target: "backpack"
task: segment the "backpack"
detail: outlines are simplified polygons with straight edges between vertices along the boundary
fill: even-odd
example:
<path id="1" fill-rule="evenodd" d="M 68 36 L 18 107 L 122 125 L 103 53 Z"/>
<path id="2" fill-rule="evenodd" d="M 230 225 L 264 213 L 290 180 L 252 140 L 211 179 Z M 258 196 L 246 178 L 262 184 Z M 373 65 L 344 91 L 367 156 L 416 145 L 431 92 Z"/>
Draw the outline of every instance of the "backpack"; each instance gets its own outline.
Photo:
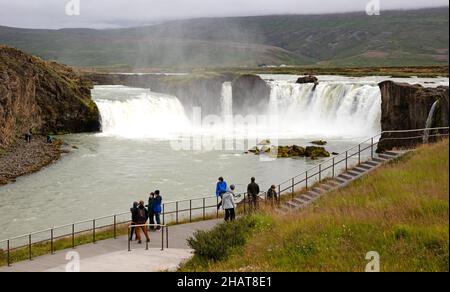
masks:
<path id="1" fill-rule="evenodd" d="M 137 219 L 138 223 L 145 223 L 147 220 L 146 212 L 145 208 L 138 208 L 137 213 Z"/>

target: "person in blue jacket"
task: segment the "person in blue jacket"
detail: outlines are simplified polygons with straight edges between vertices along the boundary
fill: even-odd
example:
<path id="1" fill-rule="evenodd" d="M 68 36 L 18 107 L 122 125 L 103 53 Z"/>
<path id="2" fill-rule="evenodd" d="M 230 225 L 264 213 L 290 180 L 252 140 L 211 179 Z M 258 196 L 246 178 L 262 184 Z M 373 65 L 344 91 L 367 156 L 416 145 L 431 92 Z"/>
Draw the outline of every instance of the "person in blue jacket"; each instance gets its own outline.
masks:
<path id="1" fill-rule="evenodd" d="M 160 214 L 161 216 L 162 208 L 162 197 L 159 190 L 157 190 L 154 192 L 155 196 L 152 203 L 153 207 L 153 210 L 156 221 L 156 224 L 158 224 L 156 230 L 161 230 L 161 226 L 159 226 L 161 223 Z"/>
<path id="2" fill-rule="evenodd" d="M 228 187 L 226 182 L 225 182 L 223 177 L 219 177 L 216 187 L 216 195 L 219 199 L 220 196 L 221 200 L 222 200 L 223 194 L 224 194 L 228 191 Z M 222 205 L 222 201 L 221 201 L 218 205 L 217 208 L 220 209 Z"/>

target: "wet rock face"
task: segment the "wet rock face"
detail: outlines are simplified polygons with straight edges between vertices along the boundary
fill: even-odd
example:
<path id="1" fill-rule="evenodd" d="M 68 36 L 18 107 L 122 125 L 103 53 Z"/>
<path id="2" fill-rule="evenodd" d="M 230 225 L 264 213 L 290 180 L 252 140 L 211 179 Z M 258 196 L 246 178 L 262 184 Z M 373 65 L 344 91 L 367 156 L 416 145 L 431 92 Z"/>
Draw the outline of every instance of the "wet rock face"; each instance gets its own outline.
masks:
<path id="1" fill-rule="evenodd" d="M 233 113 L 243 115 L 252 115 L 257 116 L 266 113 L 267 109 L 270 99 L 271 88 L 261 77 L 254 75 L 242 75 L 233 81 L 232 85 L 233 95 Z"/>
<path id="2" fill-rule="evenodd" d="M 31 129 L 36 134 L 90 132 L 100 130 L 100 115 L 95 104 L 91 99 L 90 92 L 92 86 L 91 82 L 82 78 L 75 71 L 68 67 L 52 62 L 46 62 L 36 57 L 30 56 L 16 49 L 0 46 L 0 147 L 5 147 L 13 143 L 16 138 L 21 137 Z"/>
<path id="3" fill-rule="evenodd" d="M 315 76 L 310 75 L 308 76 L 298 78 L 297 82 L 295 83 L 302 84 L 311 83 L 317 85 L 319 82 L 318 78 Z"/>
<path id="4" fill-rule="evenodd" d="M 443 86 L 436 88 L 426 88 L 420 85 L 413 85 L 386 81 L 379 84 L 382 98 L 382 114 L 381 123 L 382 131 L 403 130 L 421 129 L 425 128 L 426 122 L 430 111 L 434 103 L 439 99 L 439 105 L 435 113 L 431 127 L 447 127 L 449 124 L 449 88 Z M 412 146 L 422 141 L 422 139 L 392 140 L 388 139 L 423 135 L 419 132 L 409 133 L 391 134 L 387 133 L 382 135 L 380 143 L 378 147 L 379 152 L 390 150 L 397 147 L 407 147 Z"/>

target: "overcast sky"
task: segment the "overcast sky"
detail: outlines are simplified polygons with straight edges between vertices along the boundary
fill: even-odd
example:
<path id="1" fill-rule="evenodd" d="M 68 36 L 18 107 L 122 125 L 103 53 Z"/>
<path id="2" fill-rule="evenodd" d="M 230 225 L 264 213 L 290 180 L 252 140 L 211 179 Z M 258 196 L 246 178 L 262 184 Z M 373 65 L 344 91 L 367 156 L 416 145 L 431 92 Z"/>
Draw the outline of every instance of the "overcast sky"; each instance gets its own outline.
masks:
<path id="1" fill-rule="evenodd" d="M 368 2 L 373 1 L 380 1 L 382 10 L 403 9 L 409 9 L 427 7 L 448 6 L 449 0 L 318 0 L 0 0 L 0 25 L 17 27 L 38 28 L 69 28 L 78 27 L 105 28 L 129 26 L 151 24 L 157 22 L 169 20 L 202 17 L 237 16 L 278 14 L 316 14 L 355 11 L 364 11 Z M 71 1 L 80 1 L 80 16 L 66 16 L 66 4 Z"/>

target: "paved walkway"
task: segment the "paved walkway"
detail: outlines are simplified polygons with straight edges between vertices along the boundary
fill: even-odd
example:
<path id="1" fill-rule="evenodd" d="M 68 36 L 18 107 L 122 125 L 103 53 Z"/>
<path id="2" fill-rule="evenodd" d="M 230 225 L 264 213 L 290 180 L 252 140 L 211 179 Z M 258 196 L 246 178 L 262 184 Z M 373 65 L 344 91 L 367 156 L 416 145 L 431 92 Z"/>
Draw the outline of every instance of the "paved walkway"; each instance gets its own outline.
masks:
<path id="1" fill-rule="evenodd" d="M 151 242 L 149 245 L 149 250 L 145 250 L 146 246 L 145 243 L 139 245 L 134 241 L 131 246 L 132 251 L 128 253 L 128 244 L 126 235 L 116 239 L 111 239 L 100 241 L 95 244 L 90 244 L 79 246 L 75 249 L 69 249 L 56 252 L 54 255 L 47 255 L 36 258 L 31 261 L 26 261 L 15 263 L 10 267 L 1 267 L 0 272 L 51 272 L 66 271 L 67 266 L 71 270 L 74 266 L 74 260 L 73 256 L 79 255 L 81 272 L 145 272 L 175 270 L 184 261 L 188 259 L 192 256 L 192 252 L 189 248 L 186 241 L 196 230 L 210 230 L 223 220 L 210 220 L 174 226 L 169 227 L 169 249 L 161 250 L 161 232 L 150 232 Z"/>

